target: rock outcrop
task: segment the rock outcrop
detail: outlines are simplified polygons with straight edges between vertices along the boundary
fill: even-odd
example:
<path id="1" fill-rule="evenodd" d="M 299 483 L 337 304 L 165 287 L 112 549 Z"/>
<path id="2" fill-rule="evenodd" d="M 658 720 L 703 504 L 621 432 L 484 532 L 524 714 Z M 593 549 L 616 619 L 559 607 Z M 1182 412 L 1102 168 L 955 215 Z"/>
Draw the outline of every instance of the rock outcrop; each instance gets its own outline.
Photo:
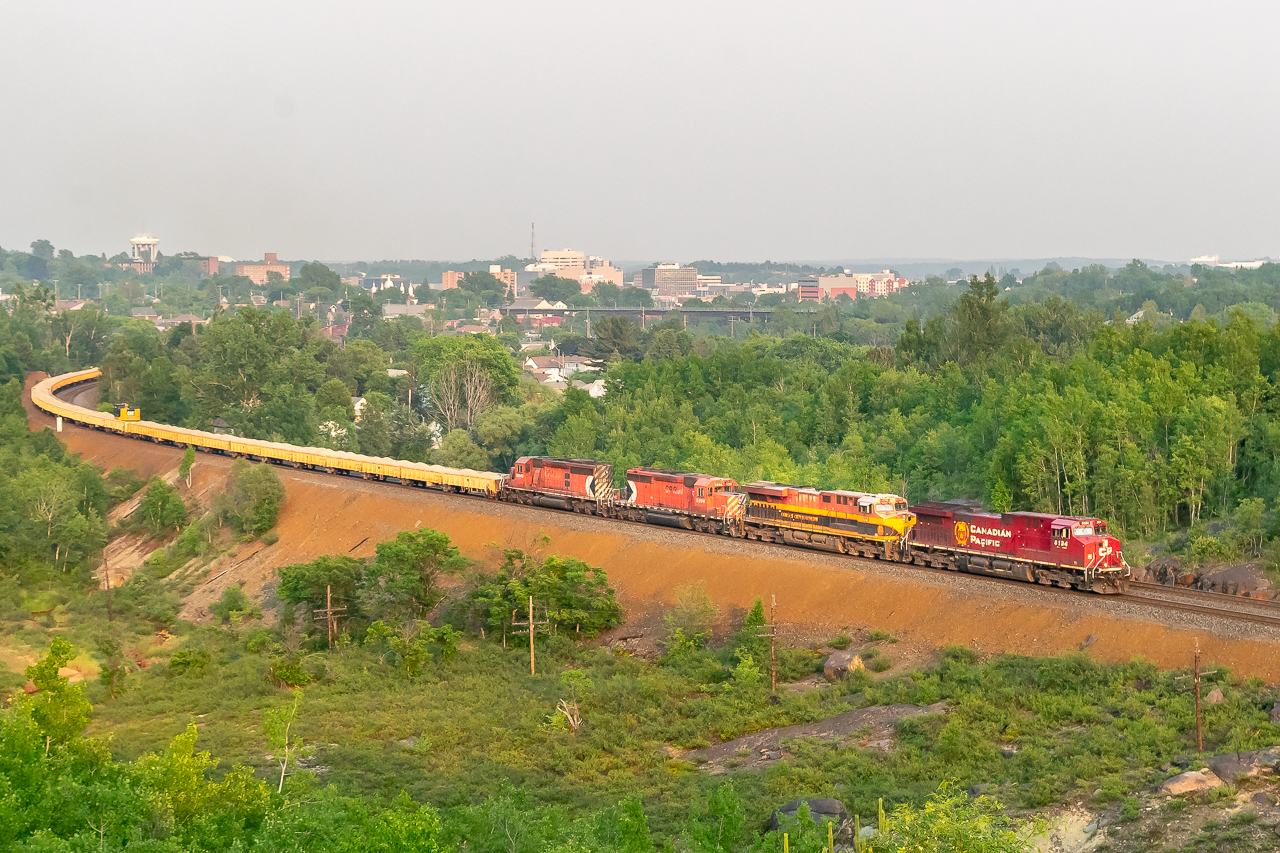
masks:
<path id="1" fill-rule="evenodd" d="M 1222 786 L 1224 782 L 1214 773 L 1208 769 L 1187 771 L 1165 781 L 1159 788 L 1159 793 L 1171 796 L 1207 791 Z"/>
<path id="2" fill-rule="evenodd" d="M 859 655 L 846 651 L 837 651 L 830 655 L 824 663 L 823 672 L 828 681 L 835 682 L 840 680 L 851 672 L 865 667 Z"/>

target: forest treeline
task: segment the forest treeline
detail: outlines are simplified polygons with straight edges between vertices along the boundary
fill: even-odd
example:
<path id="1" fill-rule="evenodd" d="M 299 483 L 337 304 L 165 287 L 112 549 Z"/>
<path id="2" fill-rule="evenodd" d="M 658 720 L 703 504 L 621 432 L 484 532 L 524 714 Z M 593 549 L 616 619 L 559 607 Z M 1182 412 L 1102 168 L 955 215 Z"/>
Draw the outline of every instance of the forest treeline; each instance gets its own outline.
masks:
<path id="1" fill-rule="evenodd" d="M 504 471 L 522 453 L 593 457 L 613 462 L 620 479 L 627 466 L 644 464 L 733 476 L 902 493 L 912 500 L 974 498 L 992 507 L 1103 515 L 1128 537 L 1147 538 L 1229 512 L 1249 498 L 1271 506 L 1280 494 L 1280 429 L 1276 424 L 1280 334 L 1273 320 L 1280 297 L 1280 266 L 1237 271 L 1200 270 L 1201 280 L 1153 271 L 1136 261 L 1124 269 L 1043 270 L 1008 292 L 991 275 L 952 289 L 885 346 L 859 345 L 846 324 L 862 320 L 837 304 L 824 305 L 805 331 L 783 320 L 736 338 L 691 335 L 674 315 L 642 328 L 622 317 L 600 318 L 590 339 L 567 333 L 556 350 L 597 358 L 609 392 L 600 400 L 574 388 L 561 395 L 522 376 L 511 336 L 434 336 L 413 320 L 367 316 L 342 346 L 321 336 L 314 320 L 245 307 L 199 328 L 183 325 L 163 334 L 148 324 L 86 315 L 75 330 L 33 290 L 22 292 L 12 315 L 0 320 L 0 352 L 10 373 L 96 363 L 105 369 L 104 400 L 140 405 L 146 418 L 209 429 L 217 422 L 246 436 Z"/>

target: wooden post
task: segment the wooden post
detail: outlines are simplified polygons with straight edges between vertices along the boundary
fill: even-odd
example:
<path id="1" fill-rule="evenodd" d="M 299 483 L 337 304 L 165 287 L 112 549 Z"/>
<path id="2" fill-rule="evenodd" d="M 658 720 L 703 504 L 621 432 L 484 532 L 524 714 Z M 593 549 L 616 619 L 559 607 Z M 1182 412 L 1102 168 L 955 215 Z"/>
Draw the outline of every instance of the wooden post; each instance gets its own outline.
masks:
<path id="1" fill-rule="evenodd" d="M 530 669 L 531 675 L 536 675 L 535 650 L 534 639 L 538 626 L 549 624 L 549 618 L 541 621 L 534 621 L 533 597 L 529 596 L 527 621 L 522 622 L 515 619 L 515 611 L 512 612 L 512 619 L 513 633 L 528 633 L 530 637 Z M 519 625 L 525 626 L 524 630 L 516 629 Z"/>
<path id="2" fill-rule="evenodd" d="M 1198 638 L 1196 638 L 1193 659 L 1193 673 L 1189 675 L 1176 677 L 1175 680 L 1182 680 L 1191 677 L 1195 696 L 1195 707 L 1197 740 L 1198 752 L 1204 753 L 1203 743 L 1201 696 L 1201 676 L 1215 674 L 1217 670 L 1205 672 L 1200 672 L 1201 651 L 1198 644 Z"/>
<path id="3" fill-rule="evenodd" d="M 331 596 L 331 585 L 326 585 L 326 608 L 322 609 L 317 609 L 313 611 L 314 615 L 324 617 L 327 624 L 328 647 L 332 648 L 333 641 L 336 630 L 336 618 L 338 613 L 345 612 L 346 607 L 333 607 Z"/>

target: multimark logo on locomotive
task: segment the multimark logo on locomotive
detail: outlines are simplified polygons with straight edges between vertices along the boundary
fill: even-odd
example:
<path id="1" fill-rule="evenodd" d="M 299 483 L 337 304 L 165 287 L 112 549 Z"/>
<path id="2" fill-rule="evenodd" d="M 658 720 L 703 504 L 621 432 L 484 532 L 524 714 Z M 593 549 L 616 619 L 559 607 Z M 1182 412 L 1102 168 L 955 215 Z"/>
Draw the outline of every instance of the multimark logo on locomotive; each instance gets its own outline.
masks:
<path id="1" fill-rule="evenodd" d="M 954 527 L 954 536 L 957 546 L 962 547 L 995 548 L 1003 548 L 1012 536 L 1012 530 L 1008 528 L 996 527 L 985 527 L 977 525 L 970 525 L 964 522 L 957 522 Z"/>

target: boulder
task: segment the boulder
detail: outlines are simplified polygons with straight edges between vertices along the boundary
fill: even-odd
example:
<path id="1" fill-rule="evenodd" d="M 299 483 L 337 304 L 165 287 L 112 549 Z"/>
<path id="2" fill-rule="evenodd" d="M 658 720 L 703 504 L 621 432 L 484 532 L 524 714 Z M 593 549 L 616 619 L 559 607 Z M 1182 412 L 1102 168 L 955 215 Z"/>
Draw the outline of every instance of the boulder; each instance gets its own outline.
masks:
<path id="1" fill-rule="evenodd" d="M 783 818 L 794 818 L 801 805 L 808 805 L 811 818 L 817 826 L 821 827 L 830 822 L 835 824 L 835 833 L 838 837 L 843 836 L 842 840 L 848 840 L 847 836 L 852 828 L 852 820 L 845 806 L 840 800 L 827 798 L 806 798 L 792 801 L 774 811 L 766 827 L 769 831 L 782 829 Z"/>
<path id="2" fill-rule="evenodd" d="M 853 671 L 865 668 L 859 655 L 846 651 L 837 651 L 828 657 L 823 666 L 824 674 L 828 681 L 834 682 L 838 681 Z"/>
<path id="3" fill-rule="evenodd" d="M 1270 718 L 1270 722 L 1273 724 L 1280 725 L 1280 698 L 1278 698 L 1271 709 Z"/>
<path id="4" fill-rule="evenodd" d="M 1280 762 L 1280 746 L 1268 749 L 1216 755 L 1208 761 L 1211 770 L 1224 782 L 1232 785 L 1244 778 L 1253 778 L 1273 773 Z"/>
<path id="5" fill-rule="evenodd" d="M 1224 701 L 1224 696 L 1221 690 L 1216 687 L 1205 696 L 1205 701 L 1209 704 L 1213 705 L 1220 704 Z"/>
<path id="6" fill-rule="evenodd" d="M 1161 794 L 1173 796 L 1210 790 L 1223 785 L 1223 781 L 1210 770 L 1201 770 L 1199 771 L 1187 771 L 1171 778 L 1162 784 L 1158 789 Z"/>

